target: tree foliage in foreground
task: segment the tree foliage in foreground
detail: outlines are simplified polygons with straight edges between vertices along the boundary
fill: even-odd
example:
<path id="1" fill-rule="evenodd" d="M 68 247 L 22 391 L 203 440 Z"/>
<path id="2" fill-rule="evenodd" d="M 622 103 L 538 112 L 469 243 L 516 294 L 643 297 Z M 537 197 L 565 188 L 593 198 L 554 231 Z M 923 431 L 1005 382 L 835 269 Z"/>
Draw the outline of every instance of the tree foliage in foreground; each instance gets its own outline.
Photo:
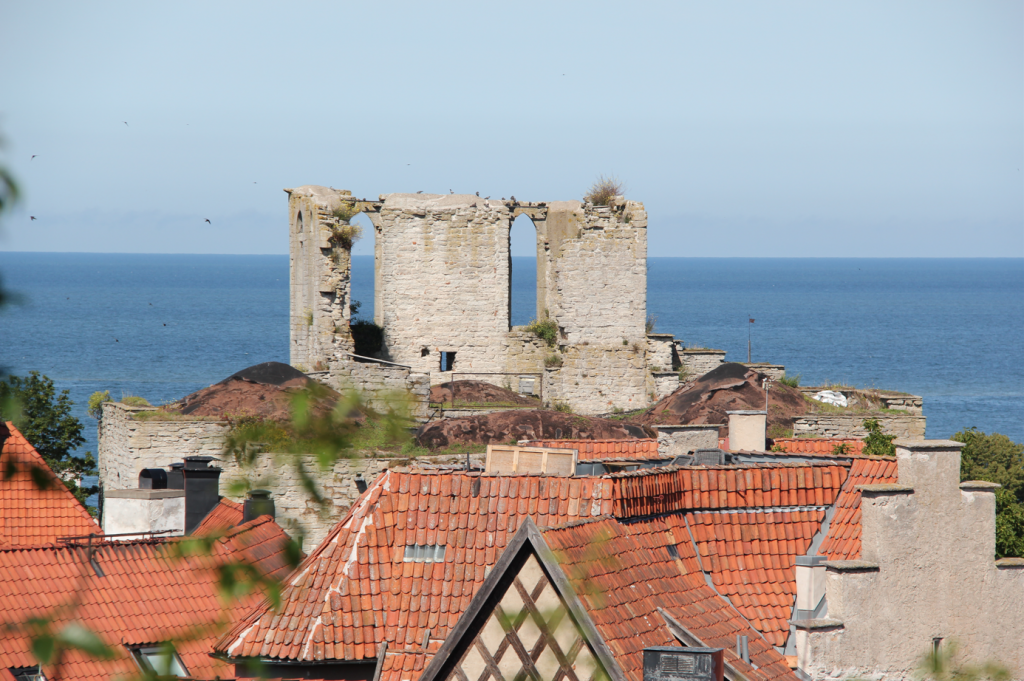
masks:
<path id="1" fill-rule="evenodd" d="M 73 404 L 66 389 L 58 394 L 51 379 L 34 371 L 26 377 L 10 375 L 0 381 L 0 419 L 11 421 L 40 454 L 50 468 L 80 502 L 85 506 L 87 498 L 98 492 L 98 486 L 82 486 L 84 476 L 97 476 L 97 463 L 91 452 L 86 452 L 84 456 L 75 456 L 72 452 L 85 442 L 82 423 L 71 414 Z M 94 513 L 95 507 L 86 507 Z"/>
<path id="2" fill-rule="evenodd" d="M 1024 557 L 1024 444 L 1016 443 L 1006 436 L 998 433 L 987 434 L 973 427 L 961 431 L 952 436 L 952 440 L 964 443 L 961 453 L 961 481 L 980 480 L 998 483 L 1003 487 L 996 491 L 996 547 L 997 557 Z"/>

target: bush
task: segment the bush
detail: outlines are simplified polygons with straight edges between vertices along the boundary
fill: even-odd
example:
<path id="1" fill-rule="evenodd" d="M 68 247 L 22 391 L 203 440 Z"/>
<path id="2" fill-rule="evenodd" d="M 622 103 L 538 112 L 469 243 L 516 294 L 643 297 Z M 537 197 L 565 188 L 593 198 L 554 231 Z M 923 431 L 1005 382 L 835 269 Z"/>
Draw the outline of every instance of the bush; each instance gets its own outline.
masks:
<path id="1" fill-rule="evenodd" d="M 354 346 L 354 353 L 366 357 L 373 357 L 382 350 L 384 342 L 384 329 L 371 321 L 358 319 L 349 324 Z"/>
<path id="2" fill-rule="evenodd" d="M 835 456 L 849 456 L 852 452 L 852 446 L 848 443 L 837 443 L 833 448 L 831 453 Z"/>
<path id="3" fill-rule="evenodd" d="M 145 407 L 152 406 L 150 402 L 143 397 L 130 395 L 122 395 L 120 402 L 128 406 L 139 407 Z"/>
<path id="4" fill-rule="evenodd" d="M 798 388 L 800 383 L 801 375 L 797 374 L 791 377 L 787 373 L 777 380 L 780 384 L 788 386 L 794 388 Z"/>
<path id="5" fill-rule="evenodd" d="M 863 454 L 875 456 L 895 456 L 895 447 L 892 443 L 896 436 L 882 433 L 880 423 L 875 419 L 868 419 L 863 422 L 863 426 L 868 430 L 868 434 L 864 441 Z"/>
<path id="6" fill-rule="evenodd" d="M 624 190 L 624 186 L 620 181 L 613 177 L 606 177 L 602 175 L 591 186 L 588 192 L 584 195 L 583 200 L 597 206 L 608 206 L 614 198 L 622 194 Z"/>
<path id="7" fill-rule="evenodd" d="M 557 401 L 553 403 L 552 408 L 554 411 L 564 413 L 573 413 L 573 409 L 566 403 Z"/>
<path id="8" fill-rule="evenodd" d="M 354 243 L 362 237 L 362 227 L 357 224 L 349 224 L 345 223 L 337 226 L 331 229 L 331 234 L 330 241 L 335 244 L 347 249 L 351 249 Z"/>
<path id="9" fill-rule="evenodd" d="M 549 347 L 554 347 L 558 339 L 559 332 L 557 324 L 546 313 L 542 320 L 534 319 L 525 327 L 526 331 L 533 333 L 538 337 L 545 341 Z"/>
<path id="10" fill-rule="evenodd" d="M 95 391 L 90 397 L 87 404 L 87 413 L 94 418 L 98 420 L 102 417 L 102 405 L 103 403 L 112 401 L 111 396 L 109 391 Z"/>
<path id="11" fill-rule="evenodd" d="M 952 436 L 952 440 L 964 443 L 961 453 L 961 481 L 982 480 L 1000 484 L 1003 488 L 996 491 L 996 557 L 1024 557 L 1024 445 L 1014 442 L 1004 435 L 995 433 L 989 435 L 972 427 L 958 432 Z"/>
<path id="12" fill-rule="evenodd" d="M 561 356 L 557 354 L 551 354 L 546 357 L 544 361 L 544 365 L 549 368 L 556 367 L 561 367 L 563 363 L 563 360 Z"/>
<path id="13" fill-rule="evenodd" d="M 645 327 L 645 333 L 649 334 L 653 333 L 656 327 L 658 317 L 654 315 L 648 315 L 646 320 Z"/>

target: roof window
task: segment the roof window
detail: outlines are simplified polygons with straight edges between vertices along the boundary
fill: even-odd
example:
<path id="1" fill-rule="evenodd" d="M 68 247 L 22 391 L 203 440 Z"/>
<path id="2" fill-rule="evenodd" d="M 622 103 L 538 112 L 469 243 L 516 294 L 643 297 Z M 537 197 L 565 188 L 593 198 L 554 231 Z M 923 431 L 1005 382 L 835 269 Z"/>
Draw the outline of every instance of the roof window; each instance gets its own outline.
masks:
<path id="1" fill-rule="evenodd" d="M 440 562 L 444 561 L 446 550 L 446 545 L 409 545 L 405 546 L 404 562 Z"/>
<path id="2" fill-rule="evenodd" d="M 8 670 L 13 678 L 17 681 L 46 681 L 46 678 L 38 666 L 31 666 L 33 667 L 10 668 Z"/>
<path id="3" fill-rule="evenodd" d="M 189 675 L 177 653 L 170 646 L 147 646 L 130 649 L 133 656 L 142 671 L 160 676 L 174 676 L 186 679 Z"/>

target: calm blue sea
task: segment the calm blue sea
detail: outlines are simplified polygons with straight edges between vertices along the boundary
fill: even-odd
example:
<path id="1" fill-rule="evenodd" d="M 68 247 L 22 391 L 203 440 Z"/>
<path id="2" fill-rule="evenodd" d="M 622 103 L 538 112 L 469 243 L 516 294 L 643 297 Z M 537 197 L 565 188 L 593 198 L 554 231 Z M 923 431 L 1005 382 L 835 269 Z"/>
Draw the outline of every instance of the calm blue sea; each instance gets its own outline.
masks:
<path id="1" fill-rule="evenodd" d="M 1023 259 L 649 259 L 648 311 L 657 318 L 657 331 L 672 333 L 692 345 L 726 349 L 730 360 L 745 361 L 749 317 L 757 321 L 750 327 L 754 360 L 783 364 L 807 386 L 827 381 L 901 390 L 924 396 L 928 438 L 945 438 L 968 425 L 1024 441 L 1024 274 Z M 244 367 L 267 360 L 288 361 L 288 257 L 279 256 L 0 253 L 0 273 L 5 287 L 21 294 L 22 303 L 0 310 L 0 365 L 19 375 L 36 369 L 70 392 L 90 441 L 82 448 L 96 452 L 95 422 L 85 414 L 86 399 L 96 390 L 144 396 L 154 403 L 170 401 L 218 381 Z M 530 258 L 513 258 L 513 324 L 527 323 L 535 312 L 535 262 Z M 363 303 L 362 315 L 372 316 L 372 256 L 354 258 L 354 297 Z"/>

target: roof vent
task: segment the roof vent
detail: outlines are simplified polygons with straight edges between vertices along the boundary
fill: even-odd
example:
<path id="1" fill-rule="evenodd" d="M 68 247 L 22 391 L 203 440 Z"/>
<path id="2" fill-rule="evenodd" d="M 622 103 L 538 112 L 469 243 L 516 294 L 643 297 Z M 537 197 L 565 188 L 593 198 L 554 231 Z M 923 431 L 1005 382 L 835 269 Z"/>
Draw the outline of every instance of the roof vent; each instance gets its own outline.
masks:
<path id="1" fill-rule="evenodd" d="M 724 648 L 670 647 L 647 647 L 643 652 L 643 681 L 724 681 Z"/>
<path id="2" fill-rule="evenodd" d="M 170 464 L 169 468 L 167 484 L 167 489 L 175 489 L 184 490 L 184 481 L 183 474 L 184 462 L 177 462 Z"/>
<path id="3" fill-rule="evenodd" d="M 139 475 L 138 489 L 167 489 L 168 485 L 168 476 L 166 471 L 161 468 L 148 468 L 142 470 Z"/>
<path id="4" fill-rule="evenodd" d="M 727 458 L 726 454 L 723 450 L 715 448 L 716 449 L 699 449 L 694 453 L 693 458 L 692 465 L 701 465 L 706 466 L 723 465 L 727 462 Z"/>
<path id="5" fill-rule="evenodd" d="M 261 489 L 254 489 L 249 492 L 243 504 L 243 512 L 242 523 L 247 522 L 263 515 L 268 515 L 273 518 L 277 515 L 274 501 L 269 490 Z"/>

